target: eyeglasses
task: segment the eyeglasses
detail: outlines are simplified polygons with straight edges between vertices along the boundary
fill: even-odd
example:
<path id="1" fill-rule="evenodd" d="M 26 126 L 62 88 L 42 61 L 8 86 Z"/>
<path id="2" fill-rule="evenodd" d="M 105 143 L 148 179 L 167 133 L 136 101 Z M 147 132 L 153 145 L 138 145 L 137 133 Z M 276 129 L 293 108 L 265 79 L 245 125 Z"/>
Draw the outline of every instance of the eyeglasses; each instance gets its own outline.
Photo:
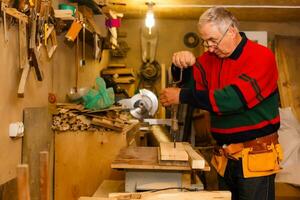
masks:
<path id="1" fill-rule="evenodd" d="M 211 48 L 209 47 L 217 48 L 219 44 L 220 44 L 227 33 L 229 29 L 232 24 L 232 21 L 224 33 L 221 38 L 218 42 L 216 42 L 209 40 L 202 40 L 202 46 L 204 46 L 206 48 Z M 209 41 L 211 44 L 212 45 L 209 45 Z"/>

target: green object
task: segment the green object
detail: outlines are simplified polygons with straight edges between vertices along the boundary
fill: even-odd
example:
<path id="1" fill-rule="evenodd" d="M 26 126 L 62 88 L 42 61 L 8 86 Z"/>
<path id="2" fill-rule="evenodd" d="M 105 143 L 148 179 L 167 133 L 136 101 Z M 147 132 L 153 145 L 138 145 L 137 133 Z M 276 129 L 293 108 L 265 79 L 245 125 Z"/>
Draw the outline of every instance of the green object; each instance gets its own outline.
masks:
<path id="1" fill-rule="evenodd" d="M 62 10 L 71 10 L 73 14 L 71 15 L 74 16 L 75 15 L 76 7 L 74 6 L 62 3 L 60 4 L 59 5 L 59 9 Z"/>
<path id="2" fill-rule="evenodd" d="M 96 88 L 94 89 L 89 89 L 89 90 L 86 95 L 83 96 L 83 99 L 85 108 L 91 109 L 94 110 L 104 109 L 109 107 L 114 103 L 115 99 L 113 88 L 106 88 L 106 84 L 104 80 L 102 78 L 98 77 L 96 79 Z"/>

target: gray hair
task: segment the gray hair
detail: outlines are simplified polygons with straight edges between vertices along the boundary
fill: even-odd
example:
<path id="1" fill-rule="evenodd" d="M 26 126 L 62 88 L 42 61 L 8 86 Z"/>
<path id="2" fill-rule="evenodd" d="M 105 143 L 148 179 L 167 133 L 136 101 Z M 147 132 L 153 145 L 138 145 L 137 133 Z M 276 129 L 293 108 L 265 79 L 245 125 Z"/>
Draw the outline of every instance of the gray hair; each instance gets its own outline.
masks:
<path id="1" fill-rule="evenodd" d="M 202 25 L 208 23 L 212 23 L 218 27 L 219 31 L 223 32 L 231 25 L 237 29 L 238 31 L 238 22 L 234 15 L 229 11 L 222 7 L 212 7 L 204 12 L 199 19 L 198 26 L 200 29 Z"/>

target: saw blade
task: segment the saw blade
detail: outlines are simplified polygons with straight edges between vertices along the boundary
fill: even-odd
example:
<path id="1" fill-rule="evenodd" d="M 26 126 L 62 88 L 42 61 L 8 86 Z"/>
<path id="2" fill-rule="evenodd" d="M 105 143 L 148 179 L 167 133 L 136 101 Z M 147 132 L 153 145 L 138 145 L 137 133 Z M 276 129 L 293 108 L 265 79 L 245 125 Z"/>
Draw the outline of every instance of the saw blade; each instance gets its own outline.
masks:
<path id="1" fill-rule="evenodd" d="M 124 99 L 119 101 L 120 104 L 130 110 L 131 115 L 138 119 L 148 118 L 149 117 L 154 116 L 158 108 L 158 100 L 155 94 L 149 90 L 145 89 L 141 89 L 138 94 L 135 95 L 129 99 Z"/>

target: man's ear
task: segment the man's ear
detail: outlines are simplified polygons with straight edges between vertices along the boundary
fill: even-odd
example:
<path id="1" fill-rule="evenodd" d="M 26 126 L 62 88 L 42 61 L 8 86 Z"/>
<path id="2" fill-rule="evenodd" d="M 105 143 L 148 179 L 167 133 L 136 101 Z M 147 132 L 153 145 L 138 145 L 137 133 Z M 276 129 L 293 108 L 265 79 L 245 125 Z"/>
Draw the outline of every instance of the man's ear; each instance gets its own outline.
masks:
<path id="1" fill-rule="evenodd" d="M 232 39 L 233 38 L 237 35 L 235 34 L 239 34 L 237 30 L 234 26 L 230 26 L 228 32 L 228 33 Z"/>

